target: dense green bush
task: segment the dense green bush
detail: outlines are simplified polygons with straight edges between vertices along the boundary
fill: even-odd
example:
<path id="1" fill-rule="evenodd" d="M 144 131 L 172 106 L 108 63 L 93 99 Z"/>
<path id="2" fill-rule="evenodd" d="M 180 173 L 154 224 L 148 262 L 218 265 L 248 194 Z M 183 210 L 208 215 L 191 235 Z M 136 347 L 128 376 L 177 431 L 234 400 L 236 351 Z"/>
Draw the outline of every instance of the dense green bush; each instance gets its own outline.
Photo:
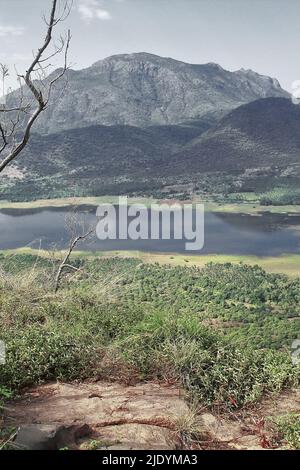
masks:
<path id="1" fill-rule="evenodd" d="M 300 450 L 300 413 L 291 413 L 281 417 L 273 418 L 271 421 L 279 435 L 279 439 L 286 443 L 289 448 L 295 450 Z"/>
<path id="2" fill-rule="evenodd" d="M 150 376 L 157 376 L 162 379 L 164 375 L 171 374 L 188 389 L 197 400 L 210 405 L 216 404 L 228 407 L 237 407 L 260 398 L 264 392 L 279 391 L 286 387 L 296 385 L 300 379 L 300 368 L 296 370 L 289 357 L 279 352 L 271 351 L 256 351 L 252 349 L 240 349 L 224 342 L 223 338 L 214 331 L 202 325 L 196 315 L 186 313 L 179 317 L 173 314 L 163 314 L 159 312 L 154 312 L 142 322 L 136 326 L 131 334 L 119 342 L 120 351 L 128 363 L 139 368 L 145 377 Z"/>

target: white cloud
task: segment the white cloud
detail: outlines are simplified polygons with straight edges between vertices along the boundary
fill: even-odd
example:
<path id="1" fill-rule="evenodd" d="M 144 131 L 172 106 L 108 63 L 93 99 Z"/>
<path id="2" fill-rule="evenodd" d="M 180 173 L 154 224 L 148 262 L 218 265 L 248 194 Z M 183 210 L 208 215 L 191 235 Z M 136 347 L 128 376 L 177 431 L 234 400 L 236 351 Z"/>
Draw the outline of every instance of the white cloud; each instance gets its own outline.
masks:
<path id="1" fill-rule="evenodd" d="M 101 19 L 102 20 L 107 20 L 111 19 L 111 14 L 106 10 L 101 9 L 97 9 L 96 14 L 97 18 Z"/>
<path id="2" fill-rule="evenodd" d="M 97 0 L 78 0 L 78 11 L 82 19 L 87 22 L 90 22 L 95 19 L 104 20 L 109 20 L 111 19 L 111 15 L 109 11 L 101 7 L 101 3 Z"/>
<path id="3" fill-rule="evenodd" d="M 23 27 L 8 25 L 6 26 L 0 25 L 0 37 L 11 36 L 20 36 L 24 34 L 24 29 Z"/>

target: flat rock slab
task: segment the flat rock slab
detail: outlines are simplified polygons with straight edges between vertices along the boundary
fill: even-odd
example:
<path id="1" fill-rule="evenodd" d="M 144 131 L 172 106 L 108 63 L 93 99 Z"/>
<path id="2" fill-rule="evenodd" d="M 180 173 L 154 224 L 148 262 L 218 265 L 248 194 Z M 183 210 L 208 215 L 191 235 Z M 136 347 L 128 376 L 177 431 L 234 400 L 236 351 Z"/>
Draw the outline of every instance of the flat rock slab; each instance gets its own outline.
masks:
<path id="1" fill-rule="evenodd" d="M 186 442 L 179 431 L 184 423 L 188 423 L 192 414 L 200 432 L 199 441 L 194 443 L 197 449 L 228 449 L 251 450 L 271 448 L 272 440 L 267 425 L 266 418 L 300 411 L 300 389 L 284 393 L 276 398 L 267 398 L 254 407 L 229 414 L 215 414 L 204 409 L 196 416 L 190 411 L 181 391 L 176 386 L 165 386 L 150 382 L 133 386 L 99 382 L 84 384 L 50 384 L 36 387 L 24 394 L 20 400 L 15 400 L 5 407 L 5 421 L 18 430 L 13 446 L 22 449 L 49 450 L 63 448 L 101 450 L 105 449 L 116 450 L 171 450 L 189 448 L 190 443 Z"/>
<path id="2" fill-rule="evenodd" d="M 87 448 L 89 444 L 79 432 L 73 432 L 87 425 L 93 446 L 99 448 L 122 449 L 176 449 L 181 447 L 180 437 L 176 430 L 176 422 L 190 412 L 178 388 L 150 383 L 127 387 L 123 385 L 106 383 L 91 384 L 50 384 L 38 387 L 28 392 L 19 400 L 13 402 L 6 407 L 6 416 L 9 421 L 16 424 L 20 429 L 15 442 L 19 447 L 34 448 L 60 448 L 67 445 L 73 448 L 83 447 Z"/>

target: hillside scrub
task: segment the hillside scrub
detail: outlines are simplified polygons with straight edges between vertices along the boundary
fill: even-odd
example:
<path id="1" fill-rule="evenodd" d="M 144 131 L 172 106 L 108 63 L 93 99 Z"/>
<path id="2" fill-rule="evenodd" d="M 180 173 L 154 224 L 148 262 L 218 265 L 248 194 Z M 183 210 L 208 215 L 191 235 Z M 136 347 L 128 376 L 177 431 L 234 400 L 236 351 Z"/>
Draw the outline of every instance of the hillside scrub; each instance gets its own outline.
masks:
<path id="1" fill-rule="evenodd" d="M 298 385 L 300 380 L 300 367 L 291 363 L 291 342 L 300 337 L 299 311 L 300 279 L 292 280 L 280 275 L 266 274 L 261 268 L 242 265 L 209 265 L 203 269 L 148 265 L 132 259 L 112 259 L 74 260 L 76 265 L 83 268 L 75 274 L 66 275 L 57 294 L 53 290 L 55 262 L 30 255 L 16 255 L 0 257 L 0 337 L 6 344 L 7 356 L 5 365 L 0 366 L 0 390 L 18 392 L 24 387 L 52 380 L 68 381 L 90 379 L 116 380 L 130 382 L 153 379 L 181 384 L 195 402 L 227 408 L 235 408 L 257 401 L 262 395 Z"/>

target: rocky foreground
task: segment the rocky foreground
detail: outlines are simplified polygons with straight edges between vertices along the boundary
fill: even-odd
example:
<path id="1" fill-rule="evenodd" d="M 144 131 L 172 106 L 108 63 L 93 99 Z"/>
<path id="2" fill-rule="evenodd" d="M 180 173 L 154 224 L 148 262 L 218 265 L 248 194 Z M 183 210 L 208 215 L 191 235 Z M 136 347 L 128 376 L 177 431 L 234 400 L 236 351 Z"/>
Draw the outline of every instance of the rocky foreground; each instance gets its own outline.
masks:
<path id="1" fill-rule="evenodd" d="M 98 382 L 82 384 L 67 384 L 59 383 L 43 385 L 29 390 L 19 399 L 7 405 L 5 411 L 5 423 L 15 429 L 10 444 L 12 448 L 40 450 L 74 449 L 91 450 L 120 450 L 131 449 L 135 450 L 216 449 L 260 449 L 283 448 L 276 441 L 266 423 L 266 417 L 283 415 L 300 410 L 300 391 L 289 392 L 278 399 L 267 399 L 255 409 L 225 415 L 203 409 L 193 410 L 187 405 L 183 392 L 175 386 L 168 386 L 155 383 L 146 383 L 133 386 Z"/>

